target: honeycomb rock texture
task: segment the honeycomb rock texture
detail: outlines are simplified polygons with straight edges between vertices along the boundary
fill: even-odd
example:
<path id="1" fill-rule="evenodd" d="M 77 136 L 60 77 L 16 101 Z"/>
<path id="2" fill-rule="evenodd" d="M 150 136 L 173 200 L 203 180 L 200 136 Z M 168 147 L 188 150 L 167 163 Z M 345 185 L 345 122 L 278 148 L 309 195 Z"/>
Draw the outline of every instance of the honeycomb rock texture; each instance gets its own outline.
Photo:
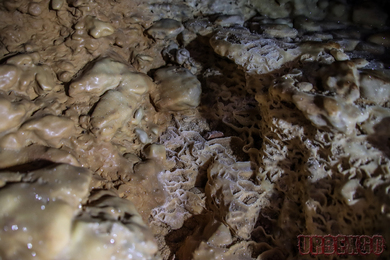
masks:
<path id="1" fill-rule="evenodd" d="M 301 54 L 296 45 L 272 39 L 266 39 L 259 35 L 251 34 L 247 29 L 239 28 L 237 29 L 225 29 L 217 33 L 211 38 L 210 43 L 216 53 L 233 60 L 237 64 L 241 65 L 249 72 L 253 72 L 261 74 L 273 71 L 280 68 L 285 63 L 291 61 Z"/>
<path id="2" fill-rule="evenodd" d="M 307 0 L 56 0 L 2 0 L 0 7 L 0 260 L 34 259 L 39 260 L 201 260 L 390 259 L 390 140 L 390 38 L 389 1 Z M 301 237 L 349 236 L 346 253 L 340 241 L 333 254 L 317 251 L 328 242 L 318 239 L 301 246 Z M 367 236 L 382 239 L 383 245 L 366 240 Z M 358 242 L 370 242 L 365 248 L 352 240 L 364 235 Z"/>

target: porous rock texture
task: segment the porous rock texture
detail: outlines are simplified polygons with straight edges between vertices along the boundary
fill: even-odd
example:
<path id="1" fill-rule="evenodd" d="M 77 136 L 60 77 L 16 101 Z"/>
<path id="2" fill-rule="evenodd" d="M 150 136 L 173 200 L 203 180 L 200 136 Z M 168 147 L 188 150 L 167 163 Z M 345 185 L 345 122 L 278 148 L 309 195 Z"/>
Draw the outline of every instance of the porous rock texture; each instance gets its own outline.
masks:
<path id="1" fill-rule="evenodd" d="M 390 218 L 390 133 L 390 74 L 388 1 L 305 0 L 251 1 L 205 0 L 135 0 L 3 0 L 0 6 L 0 259 L 94 259 L 110 260 L 129 259 L 200 259 L 258 259 L 339 259 L 337 255 L 300 255 L 297 235 L 381 235 L 388 244 L 390 233 L 387 224 Z M 366 259 L 389 259 L 388 245 L 379 255 L 365 254 Z M 356 255 L 344 255 L 345 259 L 356 259 Z"/>

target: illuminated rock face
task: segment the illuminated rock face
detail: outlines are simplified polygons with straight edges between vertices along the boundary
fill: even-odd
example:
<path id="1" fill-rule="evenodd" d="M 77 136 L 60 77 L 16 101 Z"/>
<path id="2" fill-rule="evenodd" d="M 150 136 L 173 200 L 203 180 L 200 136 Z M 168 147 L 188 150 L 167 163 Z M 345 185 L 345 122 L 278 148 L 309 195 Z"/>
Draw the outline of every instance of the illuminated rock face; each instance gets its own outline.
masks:
<path id="1" fill-rule="evenodd" d="M 3 180 L 7 183 L 2 187 L 0 195 L 2 210 L 1 222 L 2 232 L 1 237 L 6 239 L 2 240 L 1 250 L 3 258 L 10 259 L 34 259 L 36 256 L 42 259 L 52 259 L 61 252 L 69 242 L 72 223 L 72 218 L 78 210 L 78 206 L 87 195 L 88 191 L 91 174 L 88 170 L 67 165 L 60 166 L 36 171 L 26 174 L 20 175 L 21 182 L 15 184 L 7 182 L 7 179 Z M 17 173 L 7 172 L 3 172 L 2 174 L 12 175 Z"/>
<path id="2" fill-rule="evenodd" d="M 210 39 L 210 43 L 216 53 L 232 60 L 237 64 L 243 66 L 250 74 L 251 72 L 261 74 L 271 72 L 279 68 L 284 64 L 297 58 L 301 53 L 295 44 L 291 44 L 276 40 L 265 38 L 259 35 L 251 34 L 248 30 L 239 28 L 241 29 L 228 29 L 222 30 L 217 33 Z"/>
<path id="3" fill-rule="evenodd" d="M 327 0 L 232 1 L 226 0 L 93 1 L 89 0 L 0 0 L 0 259 L 103 259 L 200 259 L 301 259 L 297 245 L 297 235 L 381 235 L 389 242 L 390 200 L 388 194 L 390 183 L 390 125 L 389 21 L 386 12 L 390 7 L 386 1 L 362 2 Z M 380 257 L 389 259 L 388 249 Z"/>
<path id="4" fill-rule="evenodd" d="M 192 73 L 186 69 L 178 67 L 170 67 L 157 70 L 155 74 L 155 79 L 157 83 L 157 89 L 155 93 L 151 93 L 154 103 L 159 110 L 166 111 L 177 111 L 189 109 L 192 109 L 198 106 L 200 102 L 201 88 L 200 83 Z"/>
<path id="5" fill-rule="evenodd" d="M 0 67 L 0 89 L 7 92 L 12 91 L 19 94 L 27 96 L 32 99 L 53 89 L 56 83 L 54 74 L 50 67 L 39 64 L 40 60 L 40 57 L 38 53 L 32 53 L 30 54 L 24 54 L 9 58 L 6 63 Z"/>
<path id="6" fill-rule="evenodd" d="M 154 23 L 151 28 L 148 29 L 148 34 L 157 40 L 162 40 L 168 38 L 175 38 L 178 34 L 182 32 L 184 28 L 180 22 L 172 19 L 163 19 Z"/>
<path id="7" fill-rule="evenodd" d="M 81 205 L 87 199 L 92 174 L 88 169 L 63 164 L 51 166 L 25 174 L 10 172 L 1 172 L 2 180 L 2 188 L 0 192 L 0 203 L 2 207 L 1 220 L 1 230 L 2 244 L 0 248 L 1 256 L 7 259 L 80 259 L 108 259 L 113 256 L 119 259 L 127 259 L 130 255 L 135 259 L 149 259 L 157 251 L 157 247 L 138 213 L 130 201 L 118 197 L 113 193 L 101 191 L 90 197 L 88 206 L 82 210 Z M 127 248 L 127 250 L 118 250 L 122 248 Z"/>

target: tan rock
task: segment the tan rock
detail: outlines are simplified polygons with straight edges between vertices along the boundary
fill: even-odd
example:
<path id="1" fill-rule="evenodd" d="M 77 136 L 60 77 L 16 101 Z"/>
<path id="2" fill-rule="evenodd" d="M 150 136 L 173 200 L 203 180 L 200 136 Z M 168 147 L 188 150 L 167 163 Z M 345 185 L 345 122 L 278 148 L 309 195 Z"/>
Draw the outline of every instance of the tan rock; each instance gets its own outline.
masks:
<path id="1" fill-rule="evenodd" d="M 178 21 L 171 19 L 163 19 L 156 22 L 148 29 L 147 33 L 155 39 L 161 40 L 163 39 L 176 37 L 179 33 L 183 31 L 184 29 L 183 25 Z"/>
<path id="2" fill-rule="evenodd" d="M 155 92 L 151 93 L 155 106 L 162 111 L 179 111 L 194 108 L 199 105 L 200 101 L 201 89 L 200 83 L 192 73 L 186 69 L 178 67 L 165 67 L 167 68 L 162 68 L 156 71 L 155 76 L 155 80 L 157 84 L 157 88 Z"/>

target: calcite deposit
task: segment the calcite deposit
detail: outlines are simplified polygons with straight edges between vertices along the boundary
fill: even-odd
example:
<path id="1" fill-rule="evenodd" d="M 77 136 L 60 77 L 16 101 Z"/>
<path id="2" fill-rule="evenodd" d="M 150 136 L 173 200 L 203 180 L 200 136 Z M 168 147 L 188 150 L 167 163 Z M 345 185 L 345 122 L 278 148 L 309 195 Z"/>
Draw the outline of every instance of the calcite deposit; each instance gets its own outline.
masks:
<path id="1" fill-rule="evenodd" d="M 389 2 L 385 1 L 307 0 L 204 0 L 134 0 L 2 0 L 0 8 L 0 260 L 36 259 L 41 260 L 125 260 L 193 260 L 358 259 L 389 259 L 390 181 L 390 45 Z M 298 245 L 298 236 L 376 236 L 382 238 L 384 248 L 377 244 L 363 248 L 351 242 L 343 253 L 340 247 L 328 256 L 318 250 L 323 244 L 306 244 L 305 255 Z"/>

